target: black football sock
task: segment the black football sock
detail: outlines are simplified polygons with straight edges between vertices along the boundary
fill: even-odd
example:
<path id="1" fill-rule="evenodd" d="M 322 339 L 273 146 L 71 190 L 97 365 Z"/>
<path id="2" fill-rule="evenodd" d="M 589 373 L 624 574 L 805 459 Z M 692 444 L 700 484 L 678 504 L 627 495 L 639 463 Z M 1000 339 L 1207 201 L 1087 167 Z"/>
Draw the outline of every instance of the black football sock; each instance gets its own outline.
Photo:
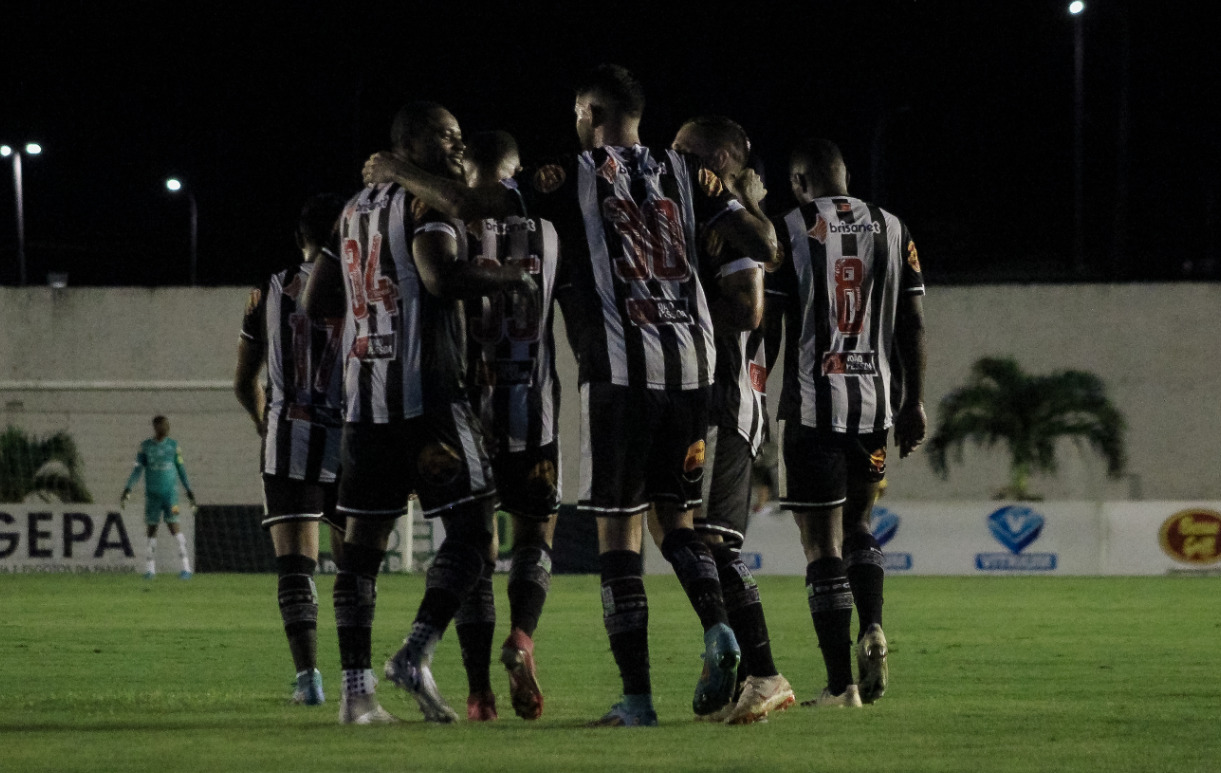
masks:
<path id="1" fill-rule="evenodd" d="M 879 544 L 872 534 L 866 531 L 849 534 L 845 541 L 845 552 L 846 572 L 859 617 L 858 641 L 872 624 L 882 625 L 884 570 L 884 558 Z"/>
<path id="2" fill-rule="evenodd" d="M 715 561 L 707 545 L 700 540 L 692 528 L 678 528 L 665 535 L 661 548 L 662 555 L 671 563 L 677 576 L 700 620 L 705 631 L 718 623 L 729 623 Z"/>
<path id="3" fill-rule="evenodd" d="M 431 658 L 433 649 L 466 597 L 478 584 L 485 562 L 483 557 L 485 550 L 447 535 L 426 574 L 426 589 L 405 646 L 422 662 Z"/>
<path id="4" fill-rule="evenodd" d="M 840 557 L 825 557 L 809 563 L 806 572 L 806 587 L 809 606 L 815 630 L 826 668 L 828 681 L 827 686 L 832 694 L 839 695 L 852 683 L 850 626 L 853 603 L 843 561 Z"/>
<path id="5" fill-rule="evenodd" d="M 614 658 L 620 672 L 625 696 L 651 694 L 651 685 L 648 640 L 648 604 L 643 581 L 643 562 L 641 554 L 624 550 L 600 554 L 602 600 L 604 620 Z"/>
<path id="6" fill-rule="evenodd" d="M 471 694 L 491 690 L 490 675 L 491 651 L 495 630 L 496 614 L 492 580 L 495 564 L 485 560 L 482 572 L 474 588 L 467 595 L 454 617 L 455 628 L 468 681 L 469 690 Z"/>
<path id="7" fill-rule="evenodd" d="M 739 675 L 742 680 L 747 676 L 767 677 L 778 675 L 772 655 L 768 630 L 757 584 L 749 570 L 740 558 L 738 551 L 723 543 L 711 547 L 716 562 L 729 621 L 742 652 L 742 660 Z"/>
<path id="8" fill-rule="evenodd" d="M 510 608 L 511 626 L 533 636 L 550 588 L 552 562 L 550 549 L 544 544 L 517 546 L 513 553 L 507 589 Z"/>
<path id="9" fill-rule="evenodd" d="M 340 653 L 341 668 L 345 670 L 371 669 L 371 636 L 376 604 L 376 580 L 385 552 L 361 545 L 345 544 L 343 561 L 336 576 L 333 593 L 333 600 Z"/>
<path id="10" fill-rule="evenodd" d="M 294 665 L 297 672 L 312 670 L 316 667 L 316 649 L 318 601 L 313 575 L 317 563 L 313 560 L 298 553 L 276 557 L 278 577 L 278 604 Z"/>

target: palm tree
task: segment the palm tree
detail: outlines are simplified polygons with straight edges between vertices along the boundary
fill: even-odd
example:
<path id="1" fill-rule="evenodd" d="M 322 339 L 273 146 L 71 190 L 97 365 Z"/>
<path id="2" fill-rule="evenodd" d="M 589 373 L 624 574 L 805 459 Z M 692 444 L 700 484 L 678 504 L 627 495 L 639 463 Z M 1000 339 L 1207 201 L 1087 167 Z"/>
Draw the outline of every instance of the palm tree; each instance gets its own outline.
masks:
<path id="1" fill-rule="evenodd" d="M 49 436 L 37 437 L 10 425 L 0 435 L 0 502 L 16 503 L 25 501 L 46 502 L 69 502 L 88 503 L 94 500 L 84 484 L 82 473 L 83 464 L 73 439 L 68 433 L 61 431 Z"/>
<path id="2" fill-rule="evenodd" d="M 1028 489 L 1031 472 L 1056 473 L 1056 441 L 1064 436 L 1088 445 L 1106 460 L 1108 477 L 1117 478 L 1123 473 L 1126 460 L 1124 441 L 1125 423 L 1121 414 L 1107 398 L 1103 381 L 1091 373 L 1067 370 L 1040 377 L 1025 373 L 1013 358 L 981 358 L 972 367 L 968 384 L 942 399 L 938 426 L 928 446 L 933 469 L 945 480 L 949 476 L 948 453 L 953 448 L 956 461 L 961 462 L 965 441 L 989 448 L 1004 440 L 1011 456 L 1009 485 L 998 493 L 998 498 L 1025 500 L 1037 498 Z"/>

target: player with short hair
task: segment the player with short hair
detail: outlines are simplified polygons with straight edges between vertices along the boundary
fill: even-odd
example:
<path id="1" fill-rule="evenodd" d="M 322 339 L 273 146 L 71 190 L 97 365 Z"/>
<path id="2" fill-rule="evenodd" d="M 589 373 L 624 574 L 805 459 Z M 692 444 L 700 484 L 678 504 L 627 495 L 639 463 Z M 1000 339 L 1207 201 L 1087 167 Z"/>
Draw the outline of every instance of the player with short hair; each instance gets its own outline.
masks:
<path id="1" fill-rule="evenodd" d="M 791 187 L 800 205 L 774 221 L 787 262 L 769 278 L 768 291 L 784 299 L 785 369 L 779 409 L 781 457 L 781 506 L 794 512 L 807 560 L 806 589 L 815 630 L 827 672 L 827 685 L 818 697 L 803 704 L 824 707 L 856 707 L 881 697 L 888 683 L 887 644 L 882 628 L 883 555 L 869 528 L 871 510 L 885 473 L 887 434 L 892 426 L 901 458 L 910 454 L 924 439 L 927 423 L 922 403 L 925 354 L 922 302 L 924 287 L 915 245 L 904 223 L 888 211 L 848 195 L 848 173 L 839 149 L 825 139 L 810 139 L 797 144 L 790 159 Z M 850 624 L 854 599 L 860 620 L 857 641 L 858 680 L 852 681 Z"/>
<path id="2" fill-rule="evenodd" d="M 695 236 L 698 228 L 712 228 L 743 253 L 770 257 L 775 249 L 772 225 L 751 216 L 695 158 L 671 151 L 656 152 L 640 144 L 638 130 L 644 106 L 643 90 L 630 72 L 616 65 L 600 65 L 581 82 L 575 94 L 576 128 L 584 152 L 535 171 L 524 189 L 529 210 L 555 222 L 565 253 L 556 290 L 577 355 L 582 406 L 581 490 L 577 509 L 598 518 L 604 620 L 623 683 L 623 696 L 595 726 L 655 725 L 647 639 L 648 608 L 641 555 L 644 513 L 653 502 L 659 515 L 662 552 L 671 563 L 704 627 L 705 663 L 692 703 L 697 715 L 718 709 L 732 695 L 740 652 L 727 619 L 718 576 L 710 551 L 694 532 L 691 508 L 699 503 L 708 402 L 715 364 L 712 322 L 703 283 L 756 282 L 703 259 Z M 509 215 L 516 205 L 512 190 L 466 189 L 381 154 L 366 163 L 366 181 L 395 179 L 449 214 L 465 218 Z M 744 329 L 758 325 L 759 308 L 744 308 L 733 314 Z"/>
<path id="3" fill-rule="evenodd" d="M 145 517 L 147 528 L 147 554 L 144 578 L 150 580 L 156 576 L 155 561 L 156 539 L 159 523 L 163 520 L 177 542 L 181 564 L 180 579 L 187 580 L 192 576 L 185 534 L 180 531 L 177 485 L 180 480 L 191 506 L 196 507 L 196 499 L 188 480 L 180 448 L 175 440 L 169 437 L 170 423 L 164 415 L 157 415 L 151 420 L 155 436 L 142 441 L 136 457 L 134 466 L 121 495 L 121 507 L 125 507 L 134 486 L 144 473 L 145 479 Z"/>
<path id="4" fill-rule="evenodd" d="M 321 194 L 311 197 L 300 212 L 295 237 L 302 258 L 298 266 L 277 272 L 251 293 L 242 322 L 234 380 L 234 392 L 262 438 L 260 466 L 264 496 L 263 528 L 269 531 L 276 556 L 278 606 L 297 675 L 292 702 L 316 706 L 325 700 L 316 654 L 318 602 L 313 576 L 318 562 L 320 521 L 330 525 L 332 552 L 338 564 L 342 552 L 343 524 L 335 514 L 342 421 L 343 316 L 313 322 L 297 303 L 320 255 L 335 259 L 335 226 L 345 201 L 336 195 Z M 259 372 L 266 366 L 267 388 L 259 380 Z"/>
<path id="5" fill-rule="evenodd" d="M 560 388 L 555 366 L 552 301 L 559 258 L 558 236 L 550 221 L 528 216 L 523 203 L 518 212 L 499 219 L 487 218 L 467 223 L 471 261 L 486 266 L 518 265 L 530 273 L 541 291 L 536 317 L 516 294 L 499 292 L 466 302 L 471 399 L 485 430 L 501 506 L 511 517 L 513 542 L 508 588 L 511 630 L 501 649 L 501 660 L 509 675 L 511 703 L 519 717 L 533 720 L 542 715 L 543 699 L 536 672 L 533 638 L 550 585 L 552 542 L 560 499 L 558 424 Z M 469 681 L 468 720 L 496 719 L 495 697 L 488 676 L 495 621 L 492 579 L 495 555 L 490 555 L 479 583 L 458 611 L 455 622 Z M 505 131 L 488 131 L 467 137 L 464 161 L 467 183 L 472 187 L 499 187 L 520 171 L 520 156 L 515 139 Z"/>
<path id="6" fill-rule="evenodd" d="M 425 593 L 404 646 L 385 664 L 386 677 L 412 694 L 428 722 L 452 722 L 458 717 L 438 692 L 429 667 L 438 641 L 467 595 L 477 585 L 492 541 L 496 492 L 479 422 L 468 401 L 465 384 L 465 336 L 460 299 L 510 289 L 530 301 L 536 293 L 530 274 L 519 266 L 481 267 L 466 261 L 465 227 L 424 206 L 398 185 L 391 183 L 365 188 L 348 202 L 340 221 L 341 258 L 321 261 L 307 285 L 306 308 L 315 318 L 328 316 L 328 309 L 343 309 L 352 340 L 345 367 L 345 416 L 338 512 L 347 518 L 343 559 L 333 589 L 343 677 L 340 723 L 370 724 L 397 721 L 377 701 L 371 663 L 371 632 L 376 601 L 376 580 L 395 520 L 403 514 L 409 495 L 417 493 L 425 518 L 441 517 L 446 536 L 427 574 Z M 462 179 L 463 140 L 457 120 L 440 104 L 416 101 L 399 110 L 392 128 L 392 158 L 407 160 L 455 182 Z"/>
<path id="7" fill-rule="evenodd" d="M 775 666 L 758 585 L 740 555 L 751 510 L 752 463 L 768 433 L 765 394 L 767 370 L 763 347 L 763 325 L 751 330 L 739 330 L 718 313 L 729 301 L 715 284 L 708 289 L 716 337 L 716 369 L 708 436 L 702 504 L 694 513 L 695 530 L 711 550 L 719 574 L 730 624 L 742 650 L 736 698 L 703 718 L 733 724 L 746 724 L 766 718 L 769 712 L 787 709 L 795 700 L 792 688 Z M 706 115 L 688 120 L 679 128 L 671 147 L 697 156 L 756 217 L 764 218 L 760 203 L 766 192 L 757 173 L 747 165 L 750 157 L 750 142 L 741 125 L 724 116 Z M 705 250 L 718 255 L 727 246 L 713 238 Z M 761 276 L 764 266 L 775 269 L 774 260 L 752 269 Z M 748 293 L 761 290 L 761 284 L 742 287 Z"/>

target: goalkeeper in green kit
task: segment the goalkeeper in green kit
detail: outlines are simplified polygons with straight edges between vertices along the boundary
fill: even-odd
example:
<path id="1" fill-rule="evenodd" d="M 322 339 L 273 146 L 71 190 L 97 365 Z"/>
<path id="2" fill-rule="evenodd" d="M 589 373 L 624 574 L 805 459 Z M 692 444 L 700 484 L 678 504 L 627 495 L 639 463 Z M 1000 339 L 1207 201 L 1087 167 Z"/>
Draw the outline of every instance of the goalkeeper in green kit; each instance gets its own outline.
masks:
<path id="1" fill-rule="evenodd" d="M 121 499 L 121 506 L 125 507 L 134 486 L 144 471 L 145 477 L 145 511 L 148 543 L 145 579 L 153 579 L 155 575 L 155 560 L 156 538 L 159 523 L 164 520 L 171 534 L 176 538 L 182 565 L 180 578 L 187 581 L 192 575 L 185 537 L 179 526 L 179 507 L 177 503 L 177 483 L 179 479 L 193 508 L 197 504 L 190 486 L 177 442 L 169 437 L 169 420 L 160 415 L 153 418 L 154 437 L 142 441 L 133 470 L 125 486 Z"/>

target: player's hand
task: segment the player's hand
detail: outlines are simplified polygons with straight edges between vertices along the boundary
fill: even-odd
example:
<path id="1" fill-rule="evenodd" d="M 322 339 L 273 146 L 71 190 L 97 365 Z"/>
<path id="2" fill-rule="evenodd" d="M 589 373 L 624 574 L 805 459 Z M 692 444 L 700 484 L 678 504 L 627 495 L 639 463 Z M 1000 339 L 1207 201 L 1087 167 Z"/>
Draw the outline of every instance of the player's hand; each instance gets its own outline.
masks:
<path id="1" fill-rule="evenodd" d="M 362 172 L 362 178 L 367 186 L 372 187 L 376 185 L 393 181 L 398 171 L 399 161 L 395 156 L 387 152 L 374 153 L 366 162 Z"/>
<path id="2" fill-rule="evenodd" d="M 197 510 L 198 506 L 196 498 L 192 491 L 187 491 L 186 494 L 187 498 L 193 509 L 193 510 Z"/>
<path id="3" fill-rule="evenodd" d="M 905 458 L 923 443 L 927 430 L 927 419 L 922 401 L 902 404 L 895 421 L 895 439 L 900 451 L 900 458 Z"/>
<path id="4" fill-rule="evenodd" d="M 750 168 L 745 168 L 735 175 L 727 176 L 725 180 L 726 186 L 730 193 L 740 200 L 747 200 L 757 205 L 768 194 L 762 180 L 756 171 Z"/>
<path id="5" fill-rule="evenodd" d="M 131 496 L 131 489 L 125 489 L 122 494 L 120 500 L 120 508 L 124 510 Z"/>

